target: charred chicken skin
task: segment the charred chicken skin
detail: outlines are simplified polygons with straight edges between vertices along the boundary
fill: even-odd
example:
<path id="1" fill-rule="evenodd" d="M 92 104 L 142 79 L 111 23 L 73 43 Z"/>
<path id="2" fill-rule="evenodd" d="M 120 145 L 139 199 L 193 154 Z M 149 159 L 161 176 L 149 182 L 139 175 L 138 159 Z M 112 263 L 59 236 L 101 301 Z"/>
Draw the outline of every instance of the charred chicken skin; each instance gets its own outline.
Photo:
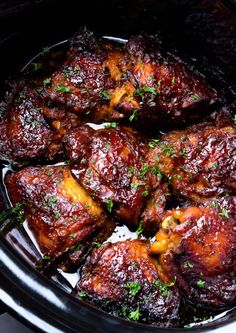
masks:
<path id="1" fill-rule="evenodd" d="M 97 233 L 100 233 L 101 239 L 106 239 L 112 230 L 112 226 L 102 209 L 98 206 L 86 192 L 76 181 L 73 177 L 68 167 L 48 167 L 28 167 L 18 172 L 8 175 L 7 180 L 7 184 L 12 202 L 15 203 L 19 202 L 22 203 L 29 226 L 36 238 L 43 254 L 52 257 L 58 256 L 70 248 L 80 249 L 82 244 Z"/>
<path id="2" fill-rule="evenodd" d="M 136 240 L 113 243 L 105 243 L 100 249 L 95 249 L 87 260 L 82 270 L 81 278 L 77 286 L 78 297 L 92 300 L 96 304 L 98 304 L 111 313 L 119 315 L 129 319 L 153 324 L 165 327 L 173 326 L 177 324 L 179 318 L 180 296 L 174 282 L 168 279 L 162 272 L 157 262 L 149 256 L 148 251 L 150 243 L 146 241 Z"/>
<path id="3" fill-rule="evenodd" d="M 217 199 L 210 201 L 199 206 L 191 206 L 181 209 L 174 209 L 166 213 L 166 216 L 161 225 L 160 229 L 156 235 L 156 240 L 150 250 L 150 254 L 158 254 L 160 264 L 166 273 L 171 277 L 176 277 L 178 285 L 183 289 L 190 300 L 199 304 L 216 307 L 224 307 L 233 304 L 236 300 L 236 197 L 224 197 L 226 198 Z"/>
<path id="4" fill-rule="evenodd" d="M 169 180 L 169 182 L 176 194 L 192 200 L 196 202 L 200 202 L 212 197 L 221 196 L 225 194 L 236 195 L 236 133 L 235 128 L 229 125 L 221 128 L 213 127 L 212 124 L 200 124 L 189 127 L 185 130 L 180 130 L 172 131 L 162 137 L 160 141 L 156 143 L 156 147 L 150 150 L 148 159 L 150 167 L 157 166 L 160 170 Z"/>
<path id="5" fill-rule="evenodd" d="M 157 37 L 151 36 L 138 36 L 130 39 L 126 45 L 118 46 L 104 39 L 97 39 L 92 33 L 86 32 L 78 35 L 70 41 L 70 47 L 65 61 L 61 68 L 56 71 L 50 79 L 50 83 L 46 88 L 45 94 L 49 99 L 81 114 L 91 114 L 92 120 L 107 119 L 120 119 L 129 117 L 133 119 L 140 118 L 142 123 L 158 126 L 175 123 L 180 120 L 185 121 L 196 119 L 203 115 L 217 99 L 216 92 L 207 85 L 202 78 L 191 71 L 188 66 L 171 54 L 165 54 Z"/>

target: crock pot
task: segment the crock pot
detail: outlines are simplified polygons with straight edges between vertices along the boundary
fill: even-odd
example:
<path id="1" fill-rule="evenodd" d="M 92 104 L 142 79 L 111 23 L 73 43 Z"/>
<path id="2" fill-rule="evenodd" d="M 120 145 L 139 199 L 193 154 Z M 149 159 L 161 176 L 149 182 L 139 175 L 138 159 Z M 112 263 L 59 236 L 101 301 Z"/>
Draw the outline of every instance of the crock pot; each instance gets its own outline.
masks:
<path id="1" fill-rule="evenodd" d="M 126 38 L 130 35 L 144 31 L 154 33 L 160 30 L 167 38 L 171 37 L 176 42 L 176 46 L 181 48 L 191 56 L 201 59 L 207 58 L 214 65 L 218 66 L 224 70 L 225 76 L 229 84 L 235 84 L 236 68 L 236 1 L 192 0 L 131 0 L 77 1 L 69 0 L 65 1 L 47 0 L 11 0 L 0 2 L 0 52 L 1 56 L 0 69 L 0 91 L 3 92 L 5 80 L 21 69 L 27 61 L 37 54 L 43 47 L 55 44 L 72 36 L 81 26 L 85 25 L 102 35 Z M 161 329 L 136 323 L 112 316 L 80 300 L 75 299 L 67 290 L 67 286 L 56 279 L 51 281 L 34 269 L 31 259 L 22 248 L 21 244 L 16 235 L 14 240 L 0 236 L 0 293 L 1 307 L 33 329 L 40 332 L 58 333 L 63 332 L 76 332 L 87 333 L 91 332 L 132 333 L 182 332 L 184 329 Z M 213 321 L 200 326 L 192 327 L 189 331 L 211 330 L 236 321 L 236 308 Z M 4 185 L 1 181 L 0 188 L 0 210 L 6 209 L 8 203 Z M 28 243 L 28 253 L 32 250 Z M 19 236 L 24 238 L 24 233 Z"/>

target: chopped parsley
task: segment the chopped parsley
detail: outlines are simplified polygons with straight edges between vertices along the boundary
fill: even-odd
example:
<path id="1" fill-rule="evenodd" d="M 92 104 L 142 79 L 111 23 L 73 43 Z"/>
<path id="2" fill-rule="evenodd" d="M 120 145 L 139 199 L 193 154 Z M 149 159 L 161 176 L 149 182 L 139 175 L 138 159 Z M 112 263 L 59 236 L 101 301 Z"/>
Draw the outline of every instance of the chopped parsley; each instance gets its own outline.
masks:
<path id="1" fill-rule="evenodd" d="M 112 128 L 116 128 L 117 127 L 117 123 L 115 122 L 110 122 L 112 123 L 105 124 L 104 128 L 105 127 L 107 129 Z"/>
<path id="2" fill-rule="evenodd" d="M 158 91 L 153 87 L 147 86 L 145 87 L 143 87 L 136 89 L 135 94 L 136 92 L 136 95 L 140 96 L 143 102 L 144 98 L 144 93 L 150 93 L 154 95 L 156 95 Z"/>
<path id="3" fill-rule="evenodd" d="M 148 147 L 150 148 L 154 148 L 158 146 L 157 145 L 160 143 L 160 139 L 150 139 L 152 140 L 148 143 Z"/>
<path id="4" fill-rule="evenodd" d="M 139 307 L 134 311 L 130 312 L 129 316 L 128 316 L 130 320 L 138 321 L 140 317 L 141 313 L 140 312 Z"/>
<path id="5" fill-rule="evenodd" d="M 157 167 L 151 167 L 150 170 L 151 173 L 156 175 L 160 178 L 164 177 L 163 176 L 163 174 L 161 170 Z"/>
<path id="6" fill-rule="evenodd" d="M 79 297 L 79 298 L 83 299 L 84 298 L 88 295 L 83 291 L 81 291 L 81 293 L 80 291 L 78 295 Z"/>
<path id="7" fill-rule="evenodd" d="M 180 152 L 181 156 L 185 157 L 186 159 L 187 155 L 186 150 L 184 148 L 180 150 L 182 151 Z"/>
<path id="8" fill-rule="evenodd" d="M 138 293 L 141 288 L 141 284 L 138 282 L 133 282 L 129 283 L 123 286 L 128 289 L 129 289 L 129 293 L 133 296 L 134 296 Z"/>
<path id="9" fill-rule="evenodd" d="M 24 219 L 24 212 L 22 206 L 22 204 L 18 202 L 19 203 L 17 203 L 11 208 L 11 212 L 14 214 L 16 214 L 17 218 L 17 220 L 19 223 L 23 223 Z"/>
<path id="10" fill-rule="evenodd" d="M 76 234 L 73 232 L 68 236 L 71 238 L 75 239 L 76 238 Z"/>
<path id="11" fill-rule="evenodd" d="M 101 149 L 105 152 L 108 152 L 110 149 L 111 147 L 108 143 L 106 146 Z"/>
<path id="12" fill-rule="evenodd" d="M 79 68 L 80 67 L 76 66 L 73 68 L 73 72 L 76 74 L 78 74 L 79 70 Z"/>
<path id="13" fill-rule="evenodd" d="M 24 221 L 24 211 L 21 203 L 16 203 L 12 208 L 5 210 L 0 213 L 0 233 L 5 231 L 13 227 L 17 224 L 22 224 Z"/>
<path id="14" fill-rule="evenodd" d="M 68 67 L 66 70 L 65 68 L 64 74 L 66 79 L 69 79 L 71 74 L 70 70 Z"/>
<path id="15" fill-rule="evenodd" d="M 46 261 L 47 261 L 51 260 L 51 256 L 45 255 L 44 255 L 42 259 Z"/>
<path id="16" fill-rule="evenodd" d="M 136 183 L 132 182 L 131 184 L 131 188 L 134 189 L 139 189 L 137 188 L 143 184 L 141 183 Z"/>
<path id="17" fill-rule="evenodd" d="M 191 94 L 190 96 L 193 101 L 196 101 L 200 99 L 199 95 L 195 94 Z"/>
<path id="18" fill-rule="evenodd" d="M 215 161 L 214 163 L 212 163 L 209 167 L 212 169 L 217 169 L 218 165 Z"/>
<path id="19" fill-rule="evenodd" d="M 143 231 L 143 225 L 141 220 L 139 223 L 138 229 L 136 230 L 136 234 L 139 236 Z"/>
<path id="20" fill-rule="evenodd" d="M 193 264 L 192 264 L 188 262 L 187 262 L 184 264 L 184 268 L 193 268 L 194 267 Z"/>
<path id="21" fill-rule="evenodd" d="M 214 201 L 213 201 L 211 205 L 213 208 L 217 209 L 219 206 L 218 202 Z"/>
<path id="22" fill-rule="evenodd" d="M 92 244 L 94 247 L 101 248 L 102 247 L 102 243 L 96 242 L 92 242 Z"/>
<path id="23" fill-rule="evenodd" d="M 219 215 L 225 217 L 225 218 L 229 218 L 229 216 L 228 212 L 224 207 Z"/>
<path id="24" fill-rule="evenodd" d="M 129 118 L 129 120 L 130 122 L 138 120 L 137 119 L 137 110 L 134 110 L 132 114 Z"/>
<path id="25" fill-rule="evenodd" d="M 43 80 L 43 85 L 46 86 L 44 85 L 49 85 L 51 82 L 51 78 L 46 78 L 48 79 Z"/>
<path id="26" fill-rule="evenodd" d="M 107 206 L 108 212 L 110 212 L 111 213 L 113 209 L 113 205 L 114 205 L 112 200 L 108 199 L 110 200 L 107 200 Z"/>
<path id="27" fill-rule="evenodd" d="M 55 196 L 51 196 L 50 199 L 49 197 L 47 201 L 49 206 L 51 206 L 55 205 L 57 201 L 57 197 Z"/>
<path id="28" fill-rule="evenodd" d="M 198 287 L 203 288 L 204 288 L 205 284 L 205 281 L 204 281 L 200 279 L 200 281 L 199 279 L 196 283 Z"/>
<path id="29" fill-rule="evenodd" d="M 60 217 L 60 213 L 57 211 L 55 211 L 54 214 L 55 219 L 59 219 Z"/>
<path id="30" fill-rule="evenodd" d="M 69 248 L 70 250 L 71 251 L 76 251 L 81 249 L 82 248 L 82 244 L 81 243 L 77 243 L 73 245 Z"/>
<path id="31" fill-rule="evenodd" d="M 101 89 L 100 92 L 100 97 L 106 100 L 110 100 L 110 96 L 108 92 L 103 89 Z"/>
<path id="32" fill-rule="evenodd" d="M 165 283 L 160 280 L 156 280 L 153 284 L 154 289 L 155 288 L 159 288 L 160 292 L 162 296 L 167 297 L 170 295 L 170 291 L 167 289 L 175 285 L 176 280 L 175 280 L 172 282 L 168 284 Z"/>
<path id="33" fill-rule="evenodd" d="M 161 151 L 167 155 L 167 156 L 171 156 L 175 153 L 174 152 L 172 148 L 172 146 L 168 145 L 161 147 Z"/>
<path id="34" fill-rule="evenodd" d="M 149 169 L 149 167 L 147 163 L 144 163 L 141 170 L 137 172 L 137 176 L 140 178 L 143 178 L 145 176 Z"/>
<path id="35" fill-rule="evenodd" d="M 56 92 L 63 93 L 70 93 L 71 92 L 70 88 L 62 84 L 61 84 L 57 86 L 56 91 Z"/>

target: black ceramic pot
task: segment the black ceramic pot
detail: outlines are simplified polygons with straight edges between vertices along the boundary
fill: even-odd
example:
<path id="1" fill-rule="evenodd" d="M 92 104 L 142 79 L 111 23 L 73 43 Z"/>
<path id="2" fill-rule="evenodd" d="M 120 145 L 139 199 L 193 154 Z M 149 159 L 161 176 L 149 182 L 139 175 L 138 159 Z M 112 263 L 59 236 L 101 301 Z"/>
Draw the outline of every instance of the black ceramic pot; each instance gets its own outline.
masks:
<path id="1" fill-rule="evenodd" d="M 66 39 L 75 33 L 81 26 L 85 25 L 100 34 L 125 38 L 133 34 L 145 31 L 154 33 L 160 30 L 165 36 L 175 41 L 177 47 L 190 56 L 196 56 L 196 59 L 208 59 L 213 65 L 217 65 L 224 71 L 226 79 L 230 84 L 234 85 L 236 73 L 236 1 L 184 0 L 125 0 L 83 1 L 69 0 L 65 1 L 55 0 L 10 0 L 0 2 L 0 91 L 4 91 L 4 83 L 7 78 L 17 72 L 24 64 L 44 47 Z M 66 291 L 67 287 L 60 280 L 52 281 L 46 278 L 34 269 L 31 263 L 34 254 L 29 241 L 26 250 L 18 239 L 26 236 L 22 233 L 6 238 L 1 235 L 0 244 L 0 292 L 1 306 L 26 324 L 41 332 L 57 333 L 62 332 L 86 332 L 133 333 L 182 332 L 184 329 L 160 329 L 138 324 L 108 315 L 94 307 L 74 298 Z M 191 331 L 212 329 L 236 320 L 236 310 L 232 310 L 220 319 L 202 326 L 191 328 Z M 0 184 L 0 209 L 7 208 L 7 200 L 4 185 Z"/>

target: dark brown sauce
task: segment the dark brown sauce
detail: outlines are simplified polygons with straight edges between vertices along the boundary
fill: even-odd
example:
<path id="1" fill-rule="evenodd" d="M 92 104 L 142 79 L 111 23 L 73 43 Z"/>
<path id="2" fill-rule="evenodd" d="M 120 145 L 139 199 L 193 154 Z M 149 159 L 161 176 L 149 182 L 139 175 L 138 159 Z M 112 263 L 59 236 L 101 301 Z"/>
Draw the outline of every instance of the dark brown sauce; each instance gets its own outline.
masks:
<path id="1" fill-rule="evenodd" d="M 23 222 L 23 228 L 19 228 L 15 227 L 6 233 L 5 237 L 12 246 L 27 262 L 34 266 L 41 260 L 42 256 L 38 244 L 28 226 L 27 220 Z M 20 75 L 41 75 L 49 74 L 55 67 L 59 63 L 63 60 L 63 56 L 67 47 L 67 41 L 63 41 L 48 48 L 46 52 L 44 51 L 39 53 L 24 66 L 20 72 Z M 185 327 L 192 327 L 202 325 L 219 319 L 225 316 L 236 307 L 230 308 L 231 309 L 217 310 L 208 308 L 193 304 L 183 296 L 183 306 L 182 325 Z M 72 293 L 76 285 L 80 278 L 80 271 L 82 266 L 81 265 L 75 273 L 70 273 L 64 272 L 60 269 L 57 269 L 57 273 L 51 274 L 51 279 L 67 292 Z M 104 243 L 109 242 L 113 243 L 129 239 L 135 239 L 138 237 L 136 233 L 131 231 L 125 226 L 117 226 L 111 236 Z M 1 173 L 2 185 L 5 190 L 5 201 L 8 202 L 8 207 L 11 205 L 4 182 L 5 175 L 9 172 L 14 172 L 15 168 L 8 164 L 2 164 Z M 105 38 L 123 44 L 127 41 L 120 38 L 110 37 L 103 37 Z M 87 124 L 95 129 L 103 127 L 105 123 L 100 125 L 89 123 Z M 56 160 L 54 165 L 64 165 L 66 162 Z M 36 165 L 40 165 L 47 164 L 47 161 L 42 161 Z M 35 71 L 31 70 L 40 67 Z M 216 70 L 215 69 L 212 69 L 212 73 Z M 47 66 L 49 62 L 51 66 Z M 163 131 L 158 134 L 163 134 Z M 39 66 L 36 64 L 43 64 Z M 215 74 L 218 74 L 217 70 Z"/>

